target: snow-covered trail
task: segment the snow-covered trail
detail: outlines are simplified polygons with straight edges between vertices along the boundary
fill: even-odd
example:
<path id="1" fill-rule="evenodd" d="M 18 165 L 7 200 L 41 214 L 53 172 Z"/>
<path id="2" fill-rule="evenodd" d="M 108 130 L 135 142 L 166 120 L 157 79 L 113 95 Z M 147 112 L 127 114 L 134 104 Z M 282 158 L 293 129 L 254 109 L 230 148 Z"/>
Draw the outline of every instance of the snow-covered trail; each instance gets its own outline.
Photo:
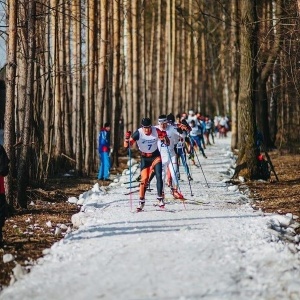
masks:
<path id="1" fill-rule="evenodd" d="M 229 147 L 230 138 L 216 139 L 216 144 L 206 149 L 207 161 L 198 154 L 209 187 L 207 187 L 201 168 L 192 167 L 193 180 L 191 186 L 194 196 L 190 196 L 190 189 L 186 176 L 182 169 L 180 186 L 183 193 L 188 198 L 202 201 L 201 205 L 193 201 L 188 201 L 185 206 L 181 203 L 168 203 L 164 211 L 153 206 L 156 197 L 155 190 L 147 193 L 145 210 L 140 213 L 131 212 L 129 197 L 123 193 L 129 190 L 119 185 L 108 190 L 106 194 L 91 190 L 84 204 L 84 211 L 73 217 L 75 221 L 83 223 L 79 229 L 69 234 L 62 240 L 54 245 L 46 256 L 25 276 L 0 294 L 0 299 L 134 299 L 282 299 L 300 299 L 300 273 L 299 254 L 292 254 L 284 243 L 277 240 L 267 226 L 272 216 L 264 216 L 261 212 L 253 210 L 249 204 L 244 204 L 246 196 L 225 183 L 224 179 L 232 162 Z M 137 204 L 138 193 L 132 195 L 134 208 Z M 155 183 L 151 183 L 151 187 L 155 189 Z"/>

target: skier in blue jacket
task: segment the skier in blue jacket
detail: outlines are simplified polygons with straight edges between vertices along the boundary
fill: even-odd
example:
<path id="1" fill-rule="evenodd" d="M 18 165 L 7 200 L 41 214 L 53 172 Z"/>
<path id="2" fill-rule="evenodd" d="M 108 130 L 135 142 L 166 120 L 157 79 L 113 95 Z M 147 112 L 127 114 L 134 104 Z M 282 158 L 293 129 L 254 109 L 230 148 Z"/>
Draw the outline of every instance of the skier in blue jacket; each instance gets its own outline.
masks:
<path id="1" fill-rule="evenodd" d="M 107 121 L 107 123 L 105 123 L 103 128 L 101 128 L 98 138 L 98 150 L 100 159 L 100 163 L 98 176 L 98 180 L 112 181 L 109 179 L 110 173 L 110 164 L 111 166 L 110 159 L 110 155 L 109 157 L 110 151 L 110 125 Z"/>

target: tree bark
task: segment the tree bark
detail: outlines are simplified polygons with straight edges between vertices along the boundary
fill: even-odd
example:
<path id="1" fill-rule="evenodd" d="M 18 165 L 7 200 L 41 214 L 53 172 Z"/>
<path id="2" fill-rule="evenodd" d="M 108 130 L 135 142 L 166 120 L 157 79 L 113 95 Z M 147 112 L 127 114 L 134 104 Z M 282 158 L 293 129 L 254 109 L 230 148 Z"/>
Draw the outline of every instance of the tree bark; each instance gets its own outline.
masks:
<path id="1" fill-rule="evenodd" d="M 18 184 L 17 193 L 17 200 L 19 205 L 23 208 L 27 208 L 27 201 L 26 190 L 28 182 L 29 174 L 29 169 L 28 160 L 31 148 L 32 117 L 32 103 L 33 95 L 34 73 L 35 47 L 35 14 L 36 4 L 35 0 L 32 0 L 27 3 L 28 7 L 28 21 L 27 25 L 28 35 L 27 62 L 27 75 L 26 96 L 24 121 L 24 125 L 22 135 L 22 142 L 21 153 L 19 163 L 17 180 Z"/>
<path id="2" fill-rule="evenodd" d="M 276 6 L 275 8 L 276 16 L 273 16 L 272 13 L 267 13 L 271 18 L 276 17 L 276 24 L 271 23 L 270 25 L 273 29 L 273 33 L 274 39 L 271 45 L 268 49 L 265 49 L 265 51 L 268 55 L 264 62 L 262 67 L 258 72 L 256 85 L 257 110 L 258 114 L 257 117 L 258 129 L 262 132 L 264 139 L 264 145 L 266 149 L 270 148 L 274 148 L 275 146 L 270 137 L 269 116 L 269 105 L 267 87 L 267 82 L 274 69 L 274 64 L 277 58 L 280 49 L 281 41 L 281 22 L 282 4 L 283 6 L 282 0 L 276 1 Z"/>
<path id="3" fill-rule="evenodd" d="M 14 150 L 13 146 L 15 142 L 15 104 L 14 106 L 15 94 L 16 71 L 17 65 L 16 57 L 17 49 L 17 28 L 18 0 L 9 0 L 8 3 L 8 26 L 7 33 L 8 31 L 7 52 L 6 77 L 6 96 L 5 113 L 4 136 L 4 146 L 8 154 L 10 161 L 10 168 L 9 175 L 5 179 L 5 184 L 6 198 L 9 205 L 13 206 L 13 171 L 15 167 L 15 161 Z"/>
<path id="4" fill-rule="evenodd" d="M 241 175 L 248 179 L 253 179 L 257 174 L 256 159 L 256 145 L 255 138 L 256 134 L 255 113 L 254 97 L 255 77 L 255 54 L 254 50 L 256 39 L 256 34 L 255 3 L 251 0 L 243 0 L 240 2 L 241 22 L 240 38 L 241 60 L 240 87 L 238 105 L 238 115 L 239 137 L 239 152 L 235 176 Z"/>
<path id="5" fill-rule="evenodd" d="M 231 0 L 231 26 L 230 45 L 232 45 L 231 62 L 231 80 L 230 78 L 231 84 L 230 90 L 231 106 L 231 150 L 237 149 L 238 145 L 238 125 L 237 127 L 238 119 L 238 105 L 239 83 L 239 78 L 240 78 L 239 74 L 240 70 L 239 65 L 240 65 L 239 46 L 239 33 L 238 29 L 239 29 L 237 22 L 238 16 L 238 0 Z"/>
<path id="6" fill-rule="evenodd" d="M 75 142 L 73 148 L 75 155 L 76 164 L 75 165 L 76 173 L 81 175 L 83 166 L 82 165 L 83 152 L 82 145 L 82 122 L 81 117 L 82 95 L 82 80 L 81 57 L 81 45 L 82 41 L 81 36 L 81 0 L 75 0 L 72 4 L 72 11 L 73 19 L 72 23 L 73 33 L 73 51 L 74 67 L 73 90 L 73 98 L 72 102 L 73 104 L 72 129 L 73 135 Z"/>

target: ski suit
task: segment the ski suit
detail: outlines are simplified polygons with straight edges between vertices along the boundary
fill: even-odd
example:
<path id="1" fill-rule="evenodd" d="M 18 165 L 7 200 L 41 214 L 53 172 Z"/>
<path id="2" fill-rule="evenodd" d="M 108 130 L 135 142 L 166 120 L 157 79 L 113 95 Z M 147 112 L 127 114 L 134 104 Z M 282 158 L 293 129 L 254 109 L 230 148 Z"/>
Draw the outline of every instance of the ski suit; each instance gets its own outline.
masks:
<path id="1" fill-rule="evenodd" d="M 98 176 L 98 180 L 102 180 L 102 179 L 106 180 L 109 178 L 110 174 L 110 168 L 111 166 L 109 152 L 110 154 L 110 130 L 106 127 L 105 127 L 101 129 L 101 130 L 98 137 L 98 150 L 100 158 L 100 163 Z"/>

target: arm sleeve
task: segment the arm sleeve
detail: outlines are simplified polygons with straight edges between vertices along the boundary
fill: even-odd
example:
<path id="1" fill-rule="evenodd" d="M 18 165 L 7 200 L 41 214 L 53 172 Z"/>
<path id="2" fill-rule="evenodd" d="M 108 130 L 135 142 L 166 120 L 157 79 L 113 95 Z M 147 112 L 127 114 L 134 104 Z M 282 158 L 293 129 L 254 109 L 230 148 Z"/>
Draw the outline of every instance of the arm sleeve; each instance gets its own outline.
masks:
<path id="1" fill-rule="evenodd" d="M 132 135 L 132 139 L 135 141 L 139 140 L 139 132 L 137 129 Z"/>

